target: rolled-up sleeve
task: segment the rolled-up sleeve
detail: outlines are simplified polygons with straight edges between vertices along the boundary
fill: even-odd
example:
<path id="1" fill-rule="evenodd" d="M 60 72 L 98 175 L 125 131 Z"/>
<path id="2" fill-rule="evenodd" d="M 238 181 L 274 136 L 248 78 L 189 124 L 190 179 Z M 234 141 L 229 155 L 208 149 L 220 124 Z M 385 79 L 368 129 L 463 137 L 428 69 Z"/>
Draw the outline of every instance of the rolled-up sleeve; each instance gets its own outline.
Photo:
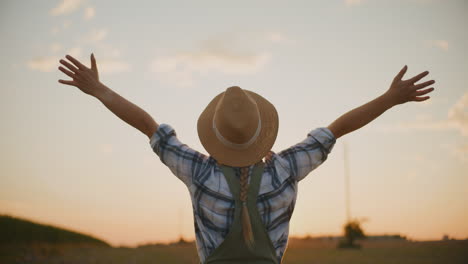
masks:
<path id="1" fill-rule="evenodd" d="M 182 181 L 187 187 L 191 186 L 194 175 L 204 167 L 204 163 L 206 162 L 208 157 L 201 153 L 180 142 L 177 137 L 174 129 L 169 124 L 160 124 L 157 130 L 150 138 L 150 145 L 154 153 L 158 155 L 161 161 L 170 169 L 172 173 Z"/>
<path id="2" fill-rule="evenodd" d="M 278 153 L 280 157 L 286 160 L 290 170 L 291 176 L 298 181 L 303 179 L 312 171 L 322 164 L 327 159 L 328 155 L 332 150 L 336 142 L 336 138 L 330 130 L 326 127 L 318 127 L 309 132 L 305 139 L 297 144 Z"/>

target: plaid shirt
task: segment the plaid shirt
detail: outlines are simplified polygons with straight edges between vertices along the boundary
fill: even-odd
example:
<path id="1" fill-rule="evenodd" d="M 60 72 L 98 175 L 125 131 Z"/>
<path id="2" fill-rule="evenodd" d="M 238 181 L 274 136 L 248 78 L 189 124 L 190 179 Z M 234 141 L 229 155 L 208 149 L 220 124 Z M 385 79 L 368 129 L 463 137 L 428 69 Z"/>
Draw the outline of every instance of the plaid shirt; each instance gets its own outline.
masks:
<path id="1" fill-rule="evenodd" d="M 186 185 L 190 193 L 192 203 L 196 238 L 196 244 L 201 263 L 219 246 L 226 236 L 234 219 L 235 202 L 221 170 L 213 157 L 202 154 L 179 141 L 173 128 L 167 124 L 161 124 L 150 140 L 150 144 L 153 150 L 164 164 Z M 289 230 L 289 221 L 293 212 L 297 195 L 297 184 L 313 170 L 323 163 L 334 146 L 336 139 L 330 130 L 326 127 L 320 127 L 311 131 L 303 141 L 278 153 L 272 152 L 272 158 L 266 161 L 257 201 L 257 207 L 270 238 L 276 250 L 278 260 L 280 264 L 287 246 Z M 240 176 L 240 168 L 235 168 L 237 178 Z M 249 174 L 253 171 L 251 165 Z"/>

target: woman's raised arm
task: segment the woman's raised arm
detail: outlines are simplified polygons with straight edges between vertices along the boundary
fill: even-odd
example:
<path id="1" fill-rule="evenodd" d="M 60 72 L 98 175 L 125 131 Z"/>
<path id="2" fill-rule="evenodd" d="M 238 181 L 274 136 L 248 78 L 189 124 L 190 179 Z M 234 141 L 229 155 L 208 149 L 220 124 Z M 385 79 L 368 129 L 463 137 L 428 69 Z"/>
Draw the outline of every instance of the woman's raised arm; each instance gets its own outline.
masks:
<path id="1" fill-rule="evenodd" d="M 430 73 L 427 71 L 423 72 L 407 80 L 402 80 L 407 68 L 406 64 L 394 78 L 390 88 L 383 94 L 371 101 L 346 113 L 337 119 L 328 126 L 328 129 L 338 138 L 344 135 L 360 128 L 367 124 L 389 109 L 396 105 L 402 104 L 411 101 L 415 101 L 417 102 L 424 101 L 430 98 L 429 96 L 421 96 L 433 91 L 434 88 L 421 89 L 426 87 L 435 83 L 434 80 L 427 81 L 419 84 L 414 84 Z"/>
<path id="2" fill-rule="evenodd" d="M 98 99 L 112 112 L 122 120 L 134 127 L 150 138 L 158 128 L 158 125 L 149 114 L 142 109 L 124 98 L 109 88 L 99 81 L 99 76 L 96 61 L 93 54 L 91 54 L 91 68 L 88 68 L 76 59 L 69 55 L 65 57 L 71 61 L 71 64 L 62 58 L 59 62 L 69 69 L 66 69 L 60 65 L 58 69 L 73 79 L 71 80 L 58 80 L 60 83 L 77 87 L 82 91 Z"/>

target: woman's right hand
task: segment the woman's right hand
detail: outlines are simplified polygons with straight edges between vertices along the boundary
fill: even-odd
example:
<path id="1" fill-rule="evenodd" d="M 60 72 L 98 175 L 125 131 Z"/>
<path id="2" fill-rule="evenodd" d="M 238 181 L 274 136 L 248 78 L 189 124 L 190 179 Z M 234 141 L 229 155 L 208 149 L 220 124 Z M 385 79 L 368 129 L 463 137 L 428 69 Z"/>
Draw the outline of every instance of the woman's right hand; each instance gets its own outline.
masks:
<path id="1" fill-rule="evenodd" d="M 404 75 L 407 70 L 406 64 L 401 70 L 395 77 L 390 87 L 386 92 L 385 95 L 391 102 L 392 106 L 405 103 L 409 101 L 424 101 L 430 98 L 429 96 L 420 97 L 423 95 L 433 91 L 434 89 L 433 87 L 422 90 L 419 90 L 435 83 L 434 80 L 427 81 L 419 84 L 414 84 L 430 73 L 427 71 L 423 72 L 411 78 L 406 80 L 402 80 Z"/>
<path id="2" fill-rule="evenodd" d="M 61 66 L 58 67 L 60 71 L 61 71 L 73 79 L 71 80 L 59 80 L 57 81 L 63 84 L 75 86 L 85 93 L 94 96 L 105 90 L 105 86 L 99 81 L 99 76 L 96 61 L 93 54 L 91 54 L 91 68 L 87 67 L 70 55 L 66 55 L 66 58 L 70 60 L 74 64 L 72 64 L 62 58 L 59 62 L 68 68 L 68 70 Z"/>

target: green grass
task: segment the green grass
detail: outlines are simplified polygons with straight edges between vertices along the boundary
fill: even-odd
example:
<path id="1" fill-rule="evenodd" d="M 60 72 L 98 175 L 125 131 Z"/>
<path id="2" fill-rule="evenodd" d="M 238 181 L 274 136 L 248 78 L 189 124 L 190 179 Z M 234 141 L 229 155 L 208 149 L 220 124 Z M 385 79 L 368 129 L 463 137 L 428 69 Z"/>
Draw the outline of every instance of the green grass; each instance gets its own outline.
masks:
<path id="1" fill-rule="evenodd" d="M 94 237 L 58 227 L 36 223 L 27 220 L 4 215 L 0 215 L 0 245 L 5 244 L 20 244 L 43 243 L 79 243 L 96 244 L 105 246 L 109 246 L 107 243 Z"/>

